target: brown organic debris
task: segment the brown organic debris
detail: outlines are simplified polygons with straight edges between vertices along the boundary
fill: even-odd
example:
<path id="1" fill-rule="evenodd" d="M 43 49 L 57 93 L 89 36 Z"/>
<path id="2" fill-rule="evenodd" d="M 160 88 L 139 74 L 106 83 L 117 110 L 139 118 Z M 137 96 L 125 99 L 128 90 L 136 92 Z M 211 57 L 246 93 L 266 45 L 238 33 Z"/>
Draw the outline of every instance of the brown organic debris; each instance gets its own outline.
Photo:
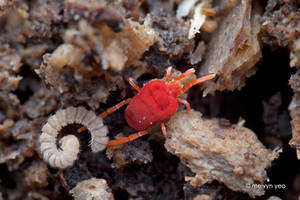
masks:
<path id="1" fill-rule="evenodd" d="M 153 29 L 149 28 L 147 24 L 141 25 L 139 23 L 131 21 L 132 20 L 127 20 L 124 27 L 121 32 L 117 33 L 113 32 L 110 28 L 104 25 L 100 27 L 100 31 L 103 35 L 103 45 L 105 49 L 106 53 L 107 64 L 114 70 L 121 70 L 124 66 L 128 66 L 140 58 L 145 51 L 153 44 L 155 40 L 156 34 Z"/>
<path id="2" fill-rule="evenodd" d="M 92 1 L 94 0 L 65 0 L 65 16 L 66 20 L 73 20 L 77 21 L 81 18 L 87 19 L 90 23 L 97 24 L 104 23 L 106 24 L 115 31 L 117 32 L 121 31 L 124 25 L 123 18 L 118 9 L 114 7 L 111 5 L 107 5 L 107 2 L 104 0 Z"/>
<path id="3" fill-rule="evenodd" d="M 121 89 L 125 86 L 122 78 L 117 75 L 113 76 L 105 70 L 109 68 L 118 71 L 138 60 L 143 54 L 155 41 L 156 33 L 145 23 L 142 25 L 129 19 L 124 21 L 124 26 L 121 31 L 115 32 L 108 26 L 102 23 L 93 25 L 81 18 L 77 25 L 65 30 L 63 37 L 65 42 L 59 46 L 50 54 L 48 53 L 43 56 L 43 62 L 37 72 L 44 81 L 51 85 L 63 95 L 61 99 L 66 106 L 88 101 L 89 106 L 95 109 L 99 108 L 99 102 L 105 102 L 111 90 L 116 90 L 117 84 Z"/>
<path id="4" fill-rule="evenodd" d="M 180 57 L 186 53 L 190 53 L 194 48 L 194 40 L 188 39 L 188 34 L 189 24 L 178 18 L 173 16 L 167 15 L 163 12 L 159 12 L 157 10 L 151 14 L 149 18 L 146 19 L 151 27 L 156 31 L 158 35 L 157 42 L 158 49 L 160 53 L 171 58 L 172 59 L 176 60 Z M 156 5 L 159 6 L 161 5 Z"/>
<path id="5" fill-rule="evenodd" d="M 291 129 L 289 121 L 290 121 L 289 116 L 288 110 L 284 109 L 283 111 L 282 106 L 282 95 L 279 93 L 277 93 L 271 97 L 268 102 L 269 103 L 263 102 L 262 101 L 264 113 L 263 114 L 264 128 L 264 132 L 268 135 L 267 139 L 271 139 L 271 136 L 282 137 L 280 138 L 289 137 L 291 133 Z"/>
<path id="6" fill-rule="evenodd" d="M 3 148 L 0 148 L 0 163 L 5 163 L 9 166 L 9 170 L 13 170 L 18 168 L 20 164 L 24 162 L 26 158 L 31 158 L 36 154 L 37 146 L 37 141 L 38 135 L 40 131 L 40 120 L 29 121 L 25 119 L 17 121 L 9 131 L 10 136 L 9 140 L 1 140 L 0 145 Z M 12 144 L 10 140 L 14 141 Z"/>
<path id="7" fill-rule="evenodd" d="M 262 29 L 263 33 L 268 34 L 268 36 L 262 37 L 263 41 L 268 44 L 272 46 L 276 45 L 281 46 L 286 46 L 292 41 L 296 39 L 300 36 L 299 28 L 300 18 L 300 14 L 297 7 L 297 3 L 292 0 L 288 2 L 283 3 L 279 0 L 268 1 L 268 3 L 266 7 L 266 11 L 262 18 Z"/>
<path id="8" fill-rule="evenodd" d="M 61 45 L 51 54 L 45 54 L 43 57 L 43 62 L 37 72 L 44 81 L 52 86 L 61 94 L 60 99 L 61 103 L 66 106 L 75 105 L 86 101 L 90 107 L 95 109 L 99 107 L 99 102 L 105 102 L 109 94 L 109 91 L 116 89 L 116 85 L 111 83 L 114 81 L 117 84 L 123 83 L 119 75 L 114 77 L 105 71 L 100 69 L 99 66 L 94 63 L 85 62 L 93 55 L 89 53 L 96 52 L 95 58 L 103 53 L 101 43 L 96 43 L 99 38 L 94 35 L 93 28 L 83 21 L 79 25 L 81 32 L 71 29 L 66 30 L 65 39 L 73 44 L 66 43 Z M 84 38 L 89 38 L 94 42 L 85 42 Z M 95 50 L 92 50 L 93 46 L 90 47 L 90 44 L 94 44 Z M 101 57 L 96 59 L 101 61 Z"/>
<path id="9" fill-rule="evenodd" d="M 58 96 L 56 92 L 52 90 L 48 90 L 44 88 L 40 88 L 37 92 L 35 92 L 33 96 L 30 97 L 28 101 L 27 101 L 22 105 L 22 109 L 27 116 L 33 119 L 44 116 L 46 116 L 51 112 L 57 109 L 57 102 Z"/>
<path id="10" fill-rule="evenodd" d="M 32 188 L 42 188 L 46 186 L 47 186 L 48 182 L 47 178 L 48 176 L 48 168 L 46 164 L 44 162 L 40 161 L 34 161 L 25 171 L 25 180 L 28 186 L 29 186 Z"/>
<path id="11" fill-rule="evenodd" d="M 141 140 L 137 140 L 139 141 L 134 141 L 123 145 L 119 145 L 110 147 L 107 148 L 106 153 L 106 154 L 109 159 L 113 159 L 114 163 L 113 162 L 112 167 L 120 168 L 121 167 L 126 165 L 127 164 L 135 162 L 135 163 L 146 164 L 152 161 L 153 158 L 151 150 L 149 143 Z M 120 136 L 122 135 L 117 135 Z"/>
<path id="12" fill-rule="evenodd" d="M 203 41 L 199 42 L 196 48 L 192 54 L 190 56 L 190 63 L 193 65 L 198 63 L 202 61 L 205 54 L 205 45 Z"/>
<path id="13" fill-rule="evenodd" d="M 290 66 L 300 68 L 300 23 L 300 19 L 299 2 L 296 0 L 291 0 L 283 2 L 279 0 L 268 1 L 265 12 L 262 18 L 262 34 L 263 32 L 262 41 L 274 48 L 278 46 L 287 46 L 290 50 Z"/>
<path id="14" fill-rule="evenodd" d="M 184 163 L 197 175 L 194 177 L 185 177 L 194 187 L 198 187 L 216 180 L 224 184 L 232 190 L 248 193 L 252 197 L 259 196 L 264 194 L 264 188 L 257 188 L 247 187 L 247 185 L 262 183 L 266 180 L 266 168 L 270 167 L 271 161 L 275 159 L 278 155 L 277 151 L 271 151 L 265 148 L 258 140 L 255 134 L 250 130 L 239 125 L 233 125 L 225 127 L 220 125 L 217 119 L 208 120 L 202 119 L 201 113 L 193 110 L 189 112 L 182 111 L 175 114 L 167 123 L 168 137 L 165 144 L 166 149 L 180 158 L 182 163 Z"/>
<path id="15" fill-rule="evenodd" d="M 20 70 L 22 64 L 21 62 L 21 58 L 17 52 L 16 50 L 10 48 L 9 45 L 5 44 L 3 46 L 0 42 L 0 90 L 3 91 L 12 91 L 16 89 L 17 88 L 19 83 L 22 78 L 21 76 L 16 75 Z"/>
<path id="16" fill-rule="evenodd" d="M 216 73 L 218 78 L 216 82 L 210 81 L 203 84 L 205 88 L 205 93 L 213 93 L 217 90 L 223 91 L 224 90 L 228 90 L 241 89 L 245 84 L 245 79 L 254 74 L 256 70 L 254 66 L 261 56 L 261 48 L 258 39 L 258 34 L 260 30 L 260 10 L 259 5 L 253 4 L 251 0 L 242 0 L 240 4 L 236 5 L 227 15 L 223 20 L 218 28 L 212 35 L 211 40 L 208 45 L 205 60 L 200 69 L 200 75 L 204 75 L 212 73 Z"/>
<path id="17" fill-rule="evenodd" d="M 291 67 L 295 67 L 300 68 L 300 35 L 299 38 L 293 42 L 293 45 L 291 47 L 290 59 L 291 59 L 290 64 Z M 300 16 L 299 19 L 300 21 Z"/>
<path id="18" fill-rule="evenodd" d="M 5 17 L 7 17 L 6 22 L 3 27 L 4 34 L 1 34 L 0 41 L 5 41 L 11 43 L 20 45 L 26 43 L 25 47 L 31 43 L 47 43 L 49 46 L 52 42 L 47 39 L 57 36 L 62 28 L 58 26 L 62 21 L 62 14 L 63 9 L 61 1 L 54 0 L 52 1 L 38 0 L 32 3 L 25 1 L 16 1 L 17 3 Z M 27 40 L 31 38 L 31 42 Z"/>
<path id="19" fill-rule="evenodd" d="M 300 161 L 300 77 L 299 72 L 297 73 L 291 77 L 289 83 L 294 91 L 294 95 L 289 107 L 291 119 L 292 133 L 293 137 L 290 141 L 289 144 L 294 148 L 296 148 L 297 157 Z"/>
<path id="20" fill-rule="evenodd" d="M 0 138 L 6 138 L 10 137 L 11 133 L 10 130 L 14 125 L 15 122 L 14 121 L 10 119 L 6 119 L 1 125 L 0 123 Z"/>
<path id="21" fill-rule="evenodd" d="M 3 15 L 7 14 L 12 6 L 16 3 L 15 2 L 14 0 L 0 0 L 0 17 Z"/>

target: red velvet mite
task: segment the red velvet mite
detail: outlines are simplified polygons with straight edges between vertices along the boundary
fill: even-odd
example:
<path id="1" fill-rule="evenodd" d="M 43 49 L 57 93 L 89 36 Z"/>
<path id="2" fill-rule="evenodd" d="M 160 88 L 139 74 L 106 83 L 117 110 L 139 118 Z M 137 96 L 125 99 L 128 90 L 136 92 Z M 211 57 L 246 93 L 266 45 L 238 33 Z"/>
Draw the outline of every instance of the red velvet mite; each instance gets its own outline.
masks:
<path id="1" fill-rule="evenodd" d="M 116 140 L 112 140 L 107 143 L 107 146 L 112 146 L 128 142 L 136 139 L 146 134 L 151 130 L 152 126 L 160 121 L 163 134 L 165 137 L 167 136 L 164 121 L 173 115 L 177 111 L 178 105 L 178 101 L 186 106 L 187 110 L 190 110 L 190 104 L 185 100 L 178 97 L 180 96 L 193 86 L 200 83 L 214 78 L 216 74 L 211 74 L 197 79 L 189 83 L 184 86 L 181 83 L 177 82 L 188 75 L 195 73 L 195 71 L 193 68 L 189 69 L 183 73 L 179 76 L 169 81 L 171 73 L 171 66 L 167 70 L 165 81 L 157 80 L 153 80 L 145 84 L 141 89 L 135 84 L 131 78 L 129 80 L 130 85 L 138 91 L 138 94 L 132 98 L 129 98 L 108 109 L 99 115 L 102 119 L 103 118 L 112 113 L 124 105 L 129 104 L 125 111 L 125 118 L 128 124 L 133 128 L 140 131 L 131 135 Z M 79 130 L 82 131 L 86 129 L 84 127 Z"/>

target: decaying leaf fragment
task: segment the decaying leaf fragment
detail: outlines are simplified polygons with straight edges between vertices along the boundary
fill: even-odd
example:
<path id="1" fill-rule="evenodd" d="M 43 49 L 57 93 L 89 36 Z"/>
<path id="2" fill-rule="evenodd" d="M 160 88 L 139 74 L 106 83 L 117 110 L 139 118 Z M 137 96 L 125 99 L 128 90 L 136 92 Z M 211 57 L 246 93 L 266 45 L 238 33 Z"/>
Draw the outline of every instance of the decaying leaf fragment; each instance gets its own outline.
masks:
<path id="1" fill-rule="evenodd" d="M 246 77 L 248 77 L 254 74 L 256 70 L 254 66 L 261 56 L 261 48 L 258 39 L 258 34 L 260 30 L 260 11 L 259 6 L 255 4 L 252 6 L 252 0 L 242 0 L 241 3 L 235 6 L 222 21 L 218 29 L 213 33 L 212 38 L 207 47 L 207 54 L 204 62 L 200 69 L 200 75 L 204 75 L 212 73 L 217 74 L 218 79 L 216 82 L 210 81 L 204 83 L 205 93 L 213 93 L 217 90 L 223 91 L 224 90 L 230 90 L 239 89 L 244 86 Z"/>
<path id="2" fill-rule="evenodd" d="M 167 122 L 168 137 L 165 144 L 166 149 L 180 158 L 182 163 L 186 164 L 196 175 L 195 177 L 185 177 L 195 187 L 201 186 L 214 180 L 224 184 L 232 190 L 247 193 L 252 197 L 259 196 L 264 194 L 264 188 L 251 187 L 254 184 L 263 184 L 266 179 L 266 168 L 270 166 L 272 160 L 278 157 L 278 150 L 270 151 L 263 146 L 252 131 L 244 127 L 240 124 L 236 125 L 225 126 L 220 123 L 218 119 L 204 120 L 201 113 L 193 110 L 189 112 L 185 111 L 178 112 Z"/>

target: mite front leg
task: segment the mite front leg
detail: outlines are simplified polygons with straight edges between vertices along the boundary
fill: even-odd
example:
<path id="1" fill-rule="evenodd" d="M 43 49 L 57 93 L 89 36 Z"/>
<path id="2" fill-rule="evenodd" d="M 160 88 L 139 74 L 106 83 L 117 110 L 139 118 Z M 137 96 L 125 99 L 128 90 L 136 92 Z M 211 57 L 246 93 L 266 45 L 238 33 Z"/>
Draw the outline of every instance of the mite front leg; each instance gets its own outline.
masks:
<path id="1" fill-rule="evenodd" d="M 135 89 L 139 92 L 140 90 L 140 88 L 135 84 L 133 79 L 131 78 L 129 78 L 129 84 Z"/>
<path id="2" fill-rule="evenodd" d="M 109 108 L 105 111 L 99 114 L 98 117 L 101 117 L 103 120 L 108 115 L 114 112 L 123 106 L 130 103 L 130 102 L 132 98 L 128 98 L 128 99 L 122 101 L 114 106 L 113 106 Z M 76 131 L 78 132 L 79 132 L 79 133 L 84 131 L 88 129 L 84 126 L 80 128 Z"/>
<path id="3" fill-rule="evenodd" d="M 172 67 L 168 67 L 167 70 L 165 79 L 165 83 L 168 84 L 170 79 Z"/>
<path id="4" fill-rule="evenodd" d="M 179 96 L 184 93 L 190 88 L 195 85 L 206 81 L 209 80 L 213 79 L 216 75 L 217 74 L 209 74 L 211 75 L 207 75 L 203 77 L 201 77 L 189 83 L 182 89 L 181 94 L 179 94 Z"/>
<path id="5" fill-rule="evenodd" d="M 191 74 L 194 74 L 195 73 L 195 69 L 193 68 L 191 68 L 189 69 L 177 77 L 173 79 L 170 83 L 170 84 L 174 84 L 177 80 L 178 81 Z"/>
<path id="6" fill-rule="evenodd" d="M 128 99 L 122 101 L 114 106 L 113 106 L 109 108 L 105 111 L 99 114 L 98 116 L 102 118 L 103 120 L 108 115 L 114 112 L 123 106 L 130 103 L 130 102 L 132 98 L 128 98 Z"/>

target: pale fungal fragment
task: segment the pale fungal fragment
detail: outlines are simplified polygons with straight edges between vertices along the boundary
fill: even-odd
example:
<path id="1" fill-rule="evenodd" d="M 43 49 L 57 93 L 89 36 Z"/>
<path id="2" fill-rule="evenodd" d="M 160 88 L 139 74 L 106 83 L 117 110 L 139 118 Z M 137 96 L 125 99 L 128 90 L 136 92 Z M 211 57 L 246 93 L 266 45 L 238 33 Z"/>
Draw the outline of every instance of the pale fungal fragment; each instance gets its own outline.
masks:
<path id="1" fill-rule="evenodd" d="M 79 152 L 80 143 L 76 136 L 70 135 L 65 136 L 59 141 L 60 145 L 60 150 L 56 144 L 56 140 L 60 130 L 66 125 L 76 123 L 84 125 L 90 131 L 91 135 L 91 141 L 90 145 L 93 152 L 97 152 L 102 150 L 106 148 L 106 143 L 109 141 L 107 136 L 108 130 L 106 126 L 105 127 L 101 118 L 96 116 L 93 111 L 89 111 L 82 107 L 74 108 L 76 107 L 69 107 L 68 109 L 62 110 L 57 111 L 55 115 L 51 116 L 46 124 L 42 127 L 42 133 L 40 137 L 40 149 L 43 155 L 44 160 L 48 162 L 52 167 L 65 168 L 72 165 L 75 160 L 77 159 L 77 155 Z"/>
<path id="2" fill-rule="evenodd" d="M 106 180 L 102 179 L 92 178 L 91 179 L 85 180 L 77 184 L 70 192 L 74 198 L 74 200 L 114 200 L 113 194 L 111 192 L 108 186 L 107 185 Z"/>
<path id="3" fill-rule="evenodd" d="M 200 2 L 202 3 L 197 4 L 194 10 L 193 20 L 192 18 L 190 27 L 189 31 L 188 38 L 189 39 L 195 38 L 194 37 L 197 32 L 198 34 L 201 27 L 204 23 L 206 19 L 206 15 L 202 14 L 202 10 L 204 7 L 206 3 L 204 2 Z"/>
<path id="4" fill-rule="evenodd" d="M 247 193 L 252 197 L 259 196 L 264 194 L 264 188 L 253 188 L 248 186 L 252 184 L 263 184 L 267 179 L 266 172 L 266 168 L 270 166 L 272 161 L 278 157 L 279 150 L 277 149 L 270 151 L 263 146 L 252 131 L 244 127 L 240 124 L 236 125 L 221 126 L 218 119 L 202 119 L 200 112 L 191 110 L 188 112 L 184 111 L 178 112 L 172 116 L 167 124 L 168 136 L 165 145 L 166 149 L 180 158 L 182 163 L 186 164 L 196 175 L 193 177 L 185 177 L 185 180 L 190 181 L 191 185 L 195 187 L 201 186 L 214 180 L 224 184 L 232 190 Z"/>
<path id="5" fill-rule="evenodd" d="M 176 16 L 177 18 L 181 18 L 187 16 L 196 3 L 198 1 L 196 0 L 183 0 L 179 5 L 176 11 Z"/>
<path id="6" fill-rule="evenodd" d="M 200 194 L 198 195 L 194 198 L 192 199 L 195 200 L 211 200 L 213 199 L 209 196 L 211 195 L 204 194 Z"/>
<path id="7" fill-rule="evenodd" d="M 53 67 L 61 68 L 67 65 L 72 67 L 78 63 L 79 63 L 82 54 L 82 50 L 81 50 L 70 44 L 63 44 L 61 45 L 55 49 L 55 51 L 51 54 L 49 62 L 50 62 Z"/>

